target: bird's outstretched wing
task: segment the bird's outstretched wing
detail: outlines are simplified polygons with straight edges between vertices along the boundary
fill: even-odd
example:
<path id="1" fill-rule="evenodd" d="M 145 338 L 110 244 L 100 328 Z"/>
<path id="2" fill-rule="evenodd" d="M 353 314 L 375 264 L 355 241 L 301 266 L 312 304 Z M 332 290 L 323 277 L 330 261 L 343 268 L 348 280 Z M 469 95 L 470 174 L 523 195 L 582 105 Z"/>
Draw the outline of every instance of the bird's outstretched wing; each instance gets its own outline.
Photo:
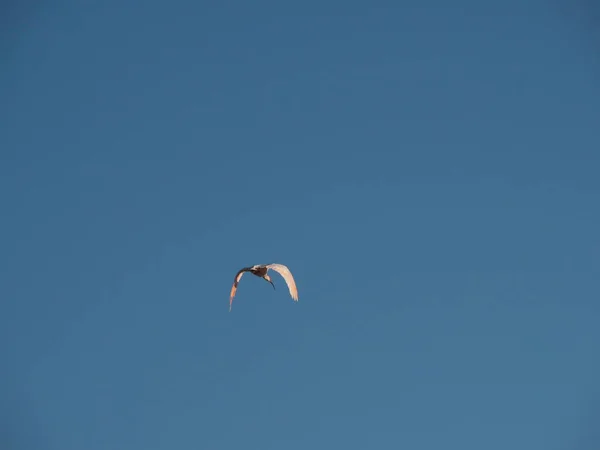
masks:
<path id="1" fill-rule="evenodd" d="M 244 273 L 250 270 L 250 269 L 251 268 L 248 267 L 241 269 L 236 273 L 232 287 L 230 293 L 230 298 L 229 311 L 231 311 L 232 303 L 234 297 L 236 293 L 238 284 L 242 277 Z"/>
<path id="2" fill-rule="evenodd" d="M 298 291 L 296 286 L 295 281 L 290 271 L 287 266 L 280 264 L 269 264 L 265 266 L 279 273 L 284 279 L 288 287 L 290 295 L 294 301 L 298 301 Z"/>

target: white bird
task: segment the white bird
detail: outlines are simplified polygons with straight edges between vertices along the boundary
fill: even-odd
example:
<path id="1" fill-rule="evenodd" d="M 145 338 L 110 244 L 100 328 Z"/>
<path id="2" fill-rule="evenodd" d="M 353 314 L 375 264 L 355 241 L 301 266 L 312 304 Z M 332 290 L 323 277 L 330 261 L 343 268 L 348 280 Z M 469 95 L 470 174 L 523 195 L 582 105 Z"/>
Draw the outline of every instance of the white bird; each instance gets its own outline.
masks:
<path id="1" fill-rule="evenodd" d="M 294 301 L 298 301 L 298 291 L 293 277 L 287 266 L 280 264 L 269 264 L 267 265 L 256 265 L 240 269 L 235 276 L 233 285 L 231 289 L 229 311 L 231 311 L 232 302 L 237 290 L 237 287 L 244 273 L 249 272 L 256 276 L 264 279 L 270 283 L 275 290 L 275 287 L 270 277 L 267 273 L 269 269 L 276 271 L 283 277 L 288 287 L 290 295 Z"/>

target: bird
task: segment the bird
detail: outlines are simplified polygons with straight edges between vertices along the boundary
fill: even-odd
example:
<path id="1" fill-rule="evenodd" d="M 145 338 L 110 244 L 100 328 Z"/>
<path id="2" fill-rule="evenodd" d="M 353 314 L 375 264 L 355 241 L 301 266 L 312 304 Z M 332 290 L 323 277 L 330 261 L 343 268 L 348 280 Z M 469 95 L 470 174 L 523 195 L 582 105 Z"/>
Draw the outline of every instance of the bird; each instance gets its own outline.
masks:
<path id="1" fill-rule="evenodd" d="M 236 273 L 230 294 L 229 310 L 231 313 L 232 302 L 237 290 L 237 287 L 244 273 L 249 272 L 256 276 L 262 278 L 271 284 L 275 290 L 275 286 L 267 272 L 273 270 L 279 273 L 284 279 L 288 287 L 290 295 L 296 303 L 298 300 L 298 291 L 293 277 L 288 267 L 282 264 L 271 263 L 273 264 L 264 264 L 251 266 L 242 268 Z"/>

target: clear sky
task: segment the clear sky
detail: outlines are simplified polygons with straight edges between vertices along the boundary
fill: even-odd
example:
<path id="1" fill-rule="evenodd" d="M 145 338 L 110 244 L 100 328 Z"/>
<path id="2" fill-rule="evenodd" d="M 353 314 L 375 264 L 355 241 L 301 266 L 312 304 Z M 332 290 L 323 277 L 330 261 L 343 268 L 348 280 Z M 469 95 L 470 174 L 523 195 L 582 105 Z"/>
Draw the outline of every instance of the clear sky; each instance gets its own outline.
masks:
<path id="1" fill-rule="evenodd" d="M 4 23 L 0 79 L 0 255 L 1 447 L 5 449 L 105 450 L 242 449 L 581 450 L 598 448 L 600 412 L 600 262 L 600 77 L 596 41 L 581 11 L 542 1 L 316 1 L 292 2 L 258 1 L 86 2 L 71 0 L 12 7 Z M 297 279 L 300 301 L 293 303 L 280 276 L 273 274 L 277 290 L 255 277 L 244 276 L 230 314 L 227 300 L 235 272 L 243 266 L 272 262 L 287 264 Z"/>

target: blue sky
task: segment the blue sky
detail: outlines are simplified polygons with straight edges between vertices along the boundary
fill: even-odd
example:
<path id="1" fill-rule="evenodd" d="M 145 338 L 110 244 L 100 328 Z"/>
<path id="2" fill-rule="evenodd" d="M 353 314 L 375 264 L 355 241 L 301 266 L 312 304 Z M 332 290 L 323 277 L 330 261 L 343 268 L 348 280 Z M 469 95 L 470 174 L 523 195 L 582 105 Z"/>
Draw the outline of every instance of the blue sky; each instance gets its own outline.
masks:
<path id="1" fill-rule="evenodd" d="M 78 450 L 113 449 L 424 449 L 593 449 L 596 442 L 600 403 L 599 250 L 599 72 L 594 36 L 581 14 L 546 2 L 383 2 L 220 2 L 161 2 L 39 2 L 29 9 L 14 7 L 4 32 L 0 76 L 0 233 L 0 347 L 3 361 L 0 416 L 5 448 Z M 288 264 L 296 278 L 300 299 L 296 305 L 275 273 L 276 292 L 262 280 L 244 276 L 230 314 L 227 299 L 235 271 L 243 266 L 274 262 Z"/>

